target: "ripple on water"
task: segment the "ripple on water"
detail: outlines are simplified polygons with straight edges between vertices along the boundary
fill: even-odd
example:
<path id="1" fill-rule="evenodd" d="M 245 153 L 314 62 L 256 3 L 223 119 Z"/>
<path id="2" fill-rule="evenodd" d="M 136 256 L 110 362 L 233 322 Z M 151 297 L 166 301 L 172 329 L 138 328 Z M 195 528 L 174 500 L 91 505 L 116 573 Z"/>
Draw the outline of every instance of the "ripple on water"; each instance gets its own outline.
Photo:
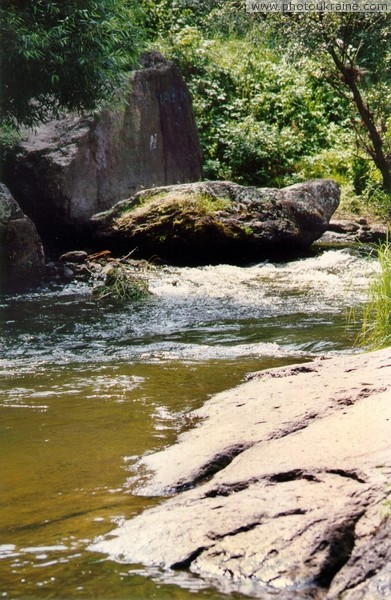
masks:
<path id="1" fill-rule="evenodd" d="M 0 404 L 13 410 L 3 410 L 2 447 L 2 498 L 0 518 L 4 535 L 0 549 L 0 577 L 2 588 L 13 598 L 85 597 L 156 598 L 174 597 L 188 600 L 206 584 L 183 573 L 164 573 L 128 568 L 87 552 L 87 546 L 98 537 L 158 500 L 132 496 L 133 465 L 141 456 L 174 442 L 178 434 L 193 425 L 185 418 L 189 411 L 201 405 L 208 396 L 238 384 L 246 372 L 288 363 L 317 353 L 350 351 L 354 334 L 346 326 L 345 307 L 365 301 L 367 283 L 377 264 L 350 251 L 333 251 L 289 263 L 265 263 L 244 268 L 221 265 L 196 269 L 167 267 L 150 274 L 153 296 L 143 303 L 117 307 L 93 303 L 86 286 L 71 286 L 59 292 L 43 292 L 0 299 L 2 325 L 0 371 L 1 375 Z M 178 593 L 178 585 L 192 592 Z M 214 600 L 220 595 L 207 595 Z"/>
<path id="2" fill-rule="evenodd" d="M 319 255 L 286 263 L 263 263 L 247 267 L 224 265 L 189 268 L 166 267 L 149 274 L 153 296 L 144 302 L 117 307 L 91 302 L 87 287 L 76 286 L 65 291 L 37 293 L 3 301 L 0 307 L 3 314 L 2 356 L 0 367 L 3 374 L 36 371 L 48 364 L 103 364 L 119 360 L 133 361 L 179 359 L 201 361 L 203 357 L 221 359 L 269 353 L 273 356 L 300 353 L 303 349 L 297 339 L 293 342 L 292 335 L 281 336 L 281 329 L 314 329 L 317 325 L 308 321 L 311 316 L 320 318 L 320 326 L 330 317 L 338 317 L 351 306 L 365 302 L 369 278 L 377 268 L 376 261 L 351 250 L 332 250 Z"/>

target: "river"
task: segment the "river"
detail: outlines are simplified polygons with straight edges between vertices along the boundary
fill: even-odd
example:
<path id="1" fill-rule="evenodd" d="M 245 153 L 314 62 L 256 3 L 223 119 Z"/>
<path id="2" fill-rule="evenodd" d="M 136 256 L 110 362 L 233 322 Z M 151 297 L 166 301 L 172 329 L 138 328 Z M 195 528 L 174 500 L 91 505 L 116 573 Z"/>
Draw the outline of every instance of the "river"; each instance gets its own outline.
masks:
<path id="1" fill-rule="evenodd" d="M 119 307 L 94 301 L 86 284 L 74 284 L 60 289 L 0 298 L 1 336 L 0 371 L 1 375 L 0 402 L 1 409 L 0 598 L 176 599 L 207 598 L 215 600 L 225 597 L 196 578 L 145 570 L 141 566 L 118 564 L 104 556 L 89 552 L 87 547 L 96 536 L 109 532 L 115 525 L 160 500 L 132 494 L 132 465 L 139 456 L 172 443 L 180 432 L 191 426 L 186 416 L 189 410 L 199 407 L 211 395 L 240 383 L 247 372 L 309 359 L 320 354 L 353 352 L 359 323 L 347 326 L 348 307 L 356 306 L 358 316 L 366 300 L 368 281 L 377 264 L 356 250 L 332 249 L 289 263 L 263 263 L 249 267 L 219 266 L 195 268 L 164 267 L 149 273 L 152 296 L 143 302 Z"/>

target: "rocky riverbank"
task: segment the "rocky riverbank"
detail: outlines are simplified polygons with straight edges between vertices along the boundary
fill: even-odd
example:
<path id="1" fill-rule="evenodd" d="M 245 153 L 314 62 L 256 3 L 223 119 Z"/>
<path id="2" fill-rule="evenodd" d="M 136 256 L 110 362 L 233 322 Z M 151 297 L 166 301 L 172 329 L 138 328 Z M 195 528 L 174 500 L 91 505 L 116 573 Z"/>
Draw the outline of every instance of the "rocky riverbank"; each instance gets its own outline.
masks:
<path id="1" fill-rule="evenodd" d="M 224 592 L 238 592 L 261 598 L 383 599 L 391 597 L 390 490 L 391 471 L 391 352 L 387 349 L 370 354 L 329 358 L 252 374 L 246 383 L 212 398 L 199 410 L 190 415 L 199 425 L 180 437 L 177 444 L 161 452 L 146 456 L 135 465 L 138 494 L 175 496 L 120 526 L 106 539 L 97 540 L 91 549 L 109 554 L 113 559 L 168 569 L 188 569 Z"/>
<path id="2" fill-rule="evenodd" d="M 116 258 L 109 249 L 98 252 L 89 252 L 81 250 L 67 252 L 61 255 L 58 260 L 49 260 L 46 265 L 46 272 L 42 283 L 52 285 L 62 285 L 76 280 L 93 283 L 104 280 L 106 270 L 111 266 L 125 268 L 132 276 L 154 268 L 155 258 L 153 263 L 141 259 L 135 260 L 129 257 Z M 386 225 L 359 217 L 356 219 L 352 218 L 336 219 L 330 220 L 327 231 L 316 241 L 316 246 L 321 248 L 334 247 L 346 247 L 359 244 L 367 245 L 369 252 L 369 244 L 376 244 L 386 240 L 388 229 Z"/>
<path id="3" fill-rule="evenodd" d="M 323 244 L 342 245 L 347 245 L 359 243 L 366 244 L 384 242 L 387 238 L 390 227 L 385 224 L 362 217 L 339 219 L 335 218 L 330 221 L 328 225 L 327 230 L 320 239 L 319 242 Z"/>

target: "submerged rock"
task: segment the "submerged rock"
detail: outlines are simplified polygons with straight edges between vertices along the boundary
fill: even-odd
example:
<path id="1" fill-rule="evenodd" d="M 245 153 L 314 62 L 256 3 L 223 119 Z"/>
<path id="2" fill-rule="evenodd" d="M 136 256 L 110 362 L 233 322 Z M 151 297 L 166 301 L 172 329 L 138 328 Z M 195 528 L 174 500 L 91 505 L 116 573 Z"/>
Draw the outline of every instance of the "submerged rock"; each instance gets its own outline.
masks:
<path id="1" fill-rule="evenodd" d="M 38 284 L 44 274 L 44 253 L 41 241 L 34 224 L 22 211 L 6 186 L 0 182 L 0 293 L 7 293 L 26 290 Z"/>
<path id="2" fill-rule="evenodd" d="M 225 262 L 237 264 L 272 257 L 296 255 L 317 239 L 326 231 L 329 220 L 339 203 L 339 188 L 332 180 L 315 180 L 281 189 L 246 187 L 230 182 L 202 182 L 157 188 L 141 191 L 131 198 L 117 204 L 110 210 L 96 215 L 90 220 L 94 238 L 101 244 L 120 252 L 136 249 L 135 255 L 147 258 L 153 256 L 179 264 L 199 264 Z"/>
<path id="3" fill-rule="evenodd" d="M 111 207 L 116 202 L 140 189 L 161 185 L 199 180 L 202 175 L 202 160 L 190 94 L 176 66 L 155 51 L 142 56 L 140 61 L 143 68 L 132 73 L 130 92 L 123 92 L 125 98 L 110 110 L 106 110 L 96 117 L 80 117 L 72 115 L 39 126 L 9 154 L 5 166 L 6 182 L 22 208 L 33 220 L 44 239 L 50 241 L 65 240 L 69 245 L 70 237 L 79 231 L 93 214 Z"/>
<path id="4" fill-rule="evenodd" d="M 108 554 L 115 560 L 167 569 L 188 569 L 226 593 L 238 592 L 261 598 L 316 598 L 352 600 L 363 598 L 378 600 L 391 597 L 391 488 L 391 353 L 388 349 L 372 354 L 325 359 L 261 372 L 233 390 L 220 393 L 190 415 L 199 421 L 198 426 L 181 436 L 176 444 L 161 452 L 146 456 L 138 464 L 138 493 L 146 495 L 177 494 L 172 498 L 126 522 L 104 539 L 98 539 L 90 549 Z"/>

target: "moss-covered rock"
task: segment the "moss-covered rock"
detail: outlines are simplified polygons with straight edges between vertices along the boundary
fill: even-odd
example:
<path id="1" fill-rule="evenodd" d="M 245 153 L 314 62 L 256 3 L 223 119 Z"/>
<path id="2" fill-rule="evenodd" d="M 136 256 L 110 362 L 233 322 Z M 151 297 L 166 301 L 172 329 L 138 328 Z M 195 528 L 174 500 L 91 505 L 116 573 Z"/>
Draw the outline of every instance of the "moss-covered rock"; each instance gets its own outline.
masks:
<path id="1" fill-rule="evenodd" d="M 202 182 L 164 187 L 141 191 L 131 198 L 118 203 L 112 209 L 94 216 L 90 221 L 94 238 L 98 244 L 120 252 L 127 252 L 136 248 L 137 255 L 147 258 L 154 256 L 178 264 L 199 264 L 223 262 L 240 263 L 278 256 L 292 256 L 306 248 L 323 234 L 327 227 L 329 220 L 339 203 L 339 188 L 332 180 L 315 180 L 281 189 L 246 187 L 230 182 Z"/>

